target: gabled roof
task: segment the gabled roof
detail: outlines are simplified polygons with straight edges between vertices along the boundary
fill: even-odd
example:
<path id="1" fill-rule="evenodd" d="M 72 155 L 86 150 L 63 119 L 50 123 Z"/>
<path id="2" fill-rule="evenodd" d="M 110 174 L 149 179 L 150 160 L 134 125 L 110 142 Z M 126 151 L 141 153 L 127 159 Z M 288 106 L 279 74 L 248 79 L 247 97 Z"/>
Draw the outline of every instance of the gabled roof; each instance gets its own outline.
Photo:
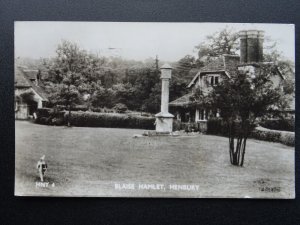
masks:
<path id="1" fill-rule="evenodd" d="M 234 72 L 236 69 L 236 68 L 240 61 L 240 57 L 236 55 L 230 55 L 224 54 L 224 55 L 217 57 L 212 58 L 209 63 L 200 69 L 198 71 L 190 83 L 189 82 L 188 88 L 189 88 L 194 84 L 197 79 L 201 74 L 214 73 L 221 73 L 225 74 L 228 78 L 230 78 L 230 74 Z"/>
<path id="2" fill-rule="evenodd" d="M 39 86 L 38 87 L 35 83 L 30 80 L 32 77 L 34 73 L 33 70 L 27 71 L 27 72 L 22 69 L 23 68 L 17 67 L 15 69 L 15 88 L 32 88 L 33 91 L 42 98 L 43 101 L 48 101 L 48 96 L 44 89 Z"/>

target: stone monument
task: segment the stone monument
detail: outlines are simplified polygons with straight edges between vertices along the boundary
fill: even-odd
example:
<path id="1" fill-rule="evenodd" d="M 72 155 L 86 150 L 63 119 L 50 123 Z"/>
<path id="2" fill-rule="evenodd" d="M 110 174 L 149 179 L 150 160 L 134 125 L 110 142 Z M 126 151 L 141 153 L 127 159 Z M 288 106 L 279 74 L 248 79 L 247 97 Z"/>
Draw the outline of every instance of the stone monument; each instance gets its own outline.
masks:
<path id="1" fill-rule="evenodd" d="M 161 70 L 162 89 L 161 94 L 161 112 L 155 115 L 156 119 L 156 132 L 158 133 L 162 133 L 169 134 L 172 132 L 173 124 L 173 118 L 174 116 L 168 112 L 169 98 L 169 84 L 171 77 L 172 68 L 169 64 L 165 64 L 160 68 Z"/>

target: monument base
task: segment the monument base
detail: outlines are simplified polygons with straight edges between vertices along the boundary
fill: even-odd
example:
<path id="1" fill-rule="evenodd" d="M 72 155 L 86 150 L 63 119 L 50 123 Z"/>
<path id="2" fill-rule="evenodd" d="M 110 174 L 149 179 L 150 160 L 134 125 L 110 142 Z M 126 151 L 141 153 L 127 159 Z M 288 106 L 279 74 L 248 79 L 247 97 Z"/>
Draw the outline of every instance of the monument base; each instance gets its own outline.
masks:
<path id="1" fill-rule="evenodd" d="M 168 134 L 172 133 L 173 129 L 173 115 L 169 113 L 162 113 L 162 112 L 155 115 L 156 119 L 156 131 L 157 133 Z"/>

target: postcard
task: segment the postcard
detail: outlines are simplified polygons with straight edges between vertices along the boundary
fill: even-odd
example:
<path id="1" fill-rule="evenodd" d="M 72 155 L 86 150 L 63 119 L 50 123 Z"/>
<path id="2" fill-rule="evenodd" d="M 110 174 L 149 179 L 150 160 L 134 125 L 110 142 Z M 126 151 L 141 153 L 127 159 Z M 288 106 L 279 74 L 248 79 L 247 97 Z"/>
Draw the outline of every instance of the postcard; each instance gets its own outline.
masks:
<path id="1" fill-rule="evenodd" d="M 14 108 L 15 112 L 15 196 L 115 197 L 210 198 L 264 198 L 295 199 L 295 33 L 293 24 L 217 23 L 105 22 L 68 22 L 16 21 L 15 28 Z"/>

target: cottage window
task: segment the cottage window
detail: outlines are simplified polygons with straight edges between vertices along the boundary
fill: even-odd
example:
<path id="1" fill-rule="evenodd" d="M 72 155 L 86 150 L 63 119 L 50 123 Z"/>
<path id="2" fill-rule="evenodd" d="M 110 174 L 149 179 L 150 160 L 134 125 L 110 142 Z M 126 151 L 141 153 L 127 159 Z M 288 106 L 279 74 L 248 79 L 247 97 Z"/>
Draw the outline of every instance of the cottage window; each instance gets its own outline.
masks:
<path id="1" fill-rule="evenodd" d="M 211 86 L 215 85 L 214 84 L 214 77 L 212 75 L 210 81 Z"/>
<path id="2" fill-rule="evenodd" d="M 210 78 L 209 81 L 210 86 L 215 86 L 219 84 L 219 75 L 210 75 L 209 78 Z"/>
<path id="3" fill-rule="evenodd" d="M 215 85 L 218 85 L 219 83 L 219 77 L 217 76 L 215 76 Z"/>

